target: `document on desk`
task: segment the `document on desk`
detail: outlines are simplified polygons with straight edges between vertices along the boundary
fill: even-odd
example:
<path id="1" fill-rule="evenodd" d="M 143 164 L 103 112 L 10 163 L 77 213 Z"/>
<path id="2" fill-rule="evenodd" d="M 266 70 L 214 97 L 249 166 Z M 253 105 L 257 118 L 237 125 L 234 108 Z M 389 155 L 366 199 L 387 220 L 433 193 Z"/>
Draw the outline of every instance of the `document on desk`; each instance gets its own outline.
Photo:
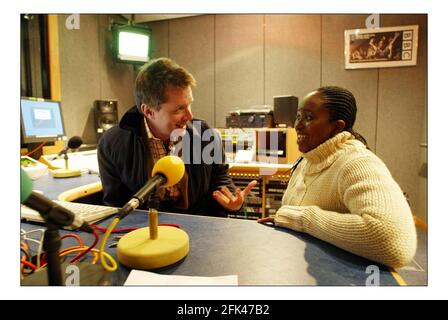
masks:
<path id="1" fill-rule="evenodd" d="M 233 275 L 212 277 L 185 276 L 179 275 L 163 275 L 151 272 L 144 271 L 138 270 L 132 270 L 124 284 L 125 286 L 154 285 L 183 286 L 206 285 L 233 286 L 238 286 L 238 279 L 237 275 Z"/>

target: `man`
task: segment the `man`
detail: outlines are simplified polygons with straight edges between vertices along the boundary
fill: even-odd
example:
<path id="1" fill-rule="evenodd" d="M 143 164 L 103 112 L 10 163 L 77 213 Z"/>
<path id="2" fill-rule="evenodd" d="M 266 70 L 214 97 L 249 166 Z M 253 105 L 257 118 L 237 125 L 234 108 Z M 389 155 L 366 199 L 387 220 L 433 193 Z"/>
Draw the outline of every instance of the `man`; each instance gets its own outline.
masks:
<path id="1" fill-rule="evenodd" d="M 228 174 L 228 165 L 226 164 L 221 140 L 213 135 L 205 142 L 201 133 L 211 129 L 206 122 L 194 118 L 191 109 L 193 97 L 191 88 L 195 85 L 195 78 L 187 71 L 168 58 L 161 58 L 149 62 L 142 67 L 136 79 L 135 88 L 136 105 L 125 113 L 118 126 L 108 130 L 98 144 L 98 159 L 105 204 L 112 206 L 123 206 L 147 181 L 157 160 L 175 151 L 180 152 L 185 163 L 185 175 L 177 185 L 160 190 L 160 211 L 198 213 L 220 216 L 226 216 L 228 212 L 237 211 L 241 208 L 247 195 L 257 182 L 253 181 L 242 191 L 236 188 Z M 208 154 L 215 160 L 204 159 L 210 144 L 213 150 Z"/>

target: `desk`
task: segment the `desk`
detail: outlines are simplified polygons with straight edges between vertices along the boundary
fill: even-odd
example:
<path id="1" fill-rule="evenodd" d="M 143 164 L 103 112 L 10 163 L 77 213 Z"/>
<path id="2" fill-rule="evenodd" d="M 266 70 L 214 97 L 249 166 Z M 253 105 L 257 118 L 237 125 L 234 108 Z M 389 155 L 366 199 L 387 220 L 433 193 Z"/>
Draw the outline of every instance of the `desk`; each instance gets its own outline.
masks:
<path id="1" fill-rule="evenodd" d="M 190 236 L 190 251 L 186 258 L 172 266 L 157 270 L 161 274 L 204 276 L 238 275 L 238 285 L 325 285 L 329 286 L 364 285 L 370 274 L 366 272 L 366 267 L 375 263 L 351 254 L 310 236 L 289 230 L 259 224 L 254 221 L 189 215 L 159 213 L 159 223 L 178 223 Z M 54 179 L 55 184 L 50 183 L 51 180 L 36 181 L 34 185 L 49 195 L 51 194 L 43 187 L 52 185 L 51 190 L 52 197 L 56 198 L 58 193 L 85 183 L 93 183 L 94 177 L 85 176 L 61 180 Z M 144 227 L 147 223 L 147 212 L 137 210 L 121 221 L 117 228 L 134 227 Z M 112 285 L 122 285 L 131 270 L 120 265 L 119 269 L 112 274 Z M 387 268 L 380 266 L 379 285 L 398 285 Z M 78 233 L 87 244 L 93 240 L 89 234 Z M 29 223 L 22 223 L 21 228 L 29 230 L 37 227 Z M 112 220 L 112 216 L 98 224 L 106 228 Z M 116 260 L 116 248 L 107 250 Z M 69 232 L 61 229 L 61 235 Z M 67 245 L 63 241 L 63 247 Z"/>

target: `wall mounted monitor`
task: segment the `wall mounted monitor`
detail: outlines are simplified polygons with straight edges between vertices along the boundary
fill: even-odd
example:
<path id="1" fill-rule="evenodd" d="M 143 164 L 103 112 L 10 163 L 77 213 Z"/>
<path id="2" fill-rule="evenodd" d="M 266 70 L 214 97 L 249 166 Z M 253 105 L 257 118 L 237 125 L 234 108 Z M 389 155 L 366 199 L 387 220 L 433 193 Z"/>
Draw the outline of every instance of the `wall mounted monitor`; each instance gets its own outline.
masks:
<path id="1" fill-rule="evenodd" d="M 150 60 L 151 38 L 151 30 L 144 27 L 132 25 L 115 25 L 112 27 L 113 41 L 113 52 L 115 59 L 121 62 L 126 63 L 142 64 Z"/>

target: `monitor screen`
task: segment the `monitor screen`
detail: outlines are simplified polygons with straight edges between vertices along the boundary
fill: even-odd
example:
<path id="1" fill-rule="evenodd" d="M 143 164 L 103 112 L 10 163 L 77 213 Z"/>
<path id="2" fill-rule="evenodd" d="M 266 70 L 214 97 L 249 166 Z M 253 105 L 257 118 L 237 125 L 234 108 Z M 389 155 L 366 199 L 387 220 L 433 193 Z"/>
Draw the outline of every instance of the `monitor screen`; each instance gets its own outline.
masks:
<path id="1" fill-rule="evenodd" d="M 119 34 L 119 48 L 118 57 L 122 60 L 144 61 L 148 61 L 149 41 L 149 35 L 139 34 L 125 31 L 121 31 Z"/>
<path id="2" fill-rule="evenodd" d="M 23 143 L 33 143 L 50 141 L 54 141 L 65 136 L 62 114 L 60 106 L 61 102 L 37 98 L 21 98 L 21 126 Z"/>
<path id="3" fill-rule="evenodd" d="M 151 31 L 145 28 L 136 26 L 114 26 L 113 31 L 113 38 L 114 43 L 113 47 L 115 51 L 114 54 L 118 61 L 129 63 L 144 63 L 150 60 L 149 59 L 151 36 L 150 38 Z"/>

